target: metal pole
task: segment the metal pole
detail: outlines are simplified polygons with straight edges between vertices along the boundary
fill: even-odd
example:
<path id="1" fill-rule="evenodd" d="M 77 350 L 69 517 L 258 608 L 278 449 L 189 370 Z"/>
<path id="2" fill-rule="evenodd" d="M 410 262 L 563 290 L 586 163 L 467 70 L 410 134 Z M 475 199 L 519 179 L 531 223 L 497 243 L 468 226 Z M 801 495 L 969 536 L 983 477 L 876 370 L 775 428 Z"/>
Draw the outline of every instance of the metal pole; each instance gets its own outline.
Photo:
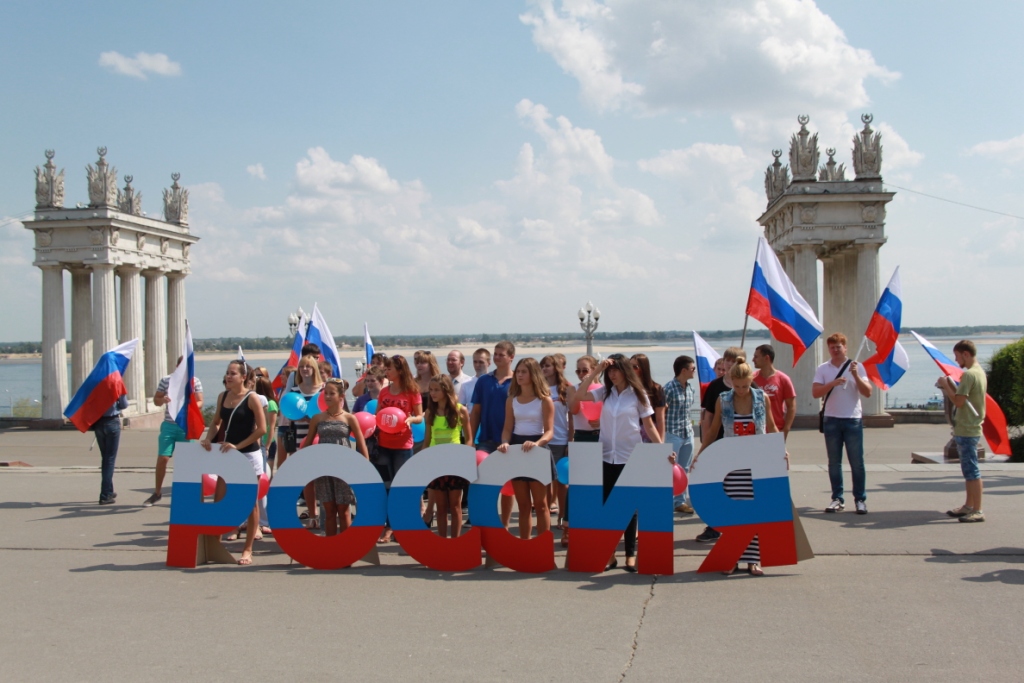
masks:
<path id="1" fill-rule="evenodd" d="M 742 332 L 740 348 L 743 349 L 745 344 L 745 337 L 749 318 L 749 314 L 745 315 L 743 330 Z"/>

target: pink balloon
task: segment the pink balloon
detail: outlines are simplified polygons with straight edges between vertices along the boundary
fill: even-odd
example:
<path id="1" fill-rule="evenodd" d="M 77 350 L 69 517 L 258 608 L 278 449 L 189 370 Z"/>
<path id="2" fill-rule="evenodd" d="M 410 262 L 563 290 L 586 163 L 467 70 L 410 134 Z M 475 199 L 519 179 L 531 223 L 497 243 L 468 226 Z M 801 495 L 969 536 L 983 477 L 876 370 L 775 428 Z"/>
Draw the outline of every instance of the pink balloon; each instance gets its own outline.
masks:
<path id="1" fill-rule="evenodd" d="M 211 474 L 204 474 L 202 484 L 202 496 L 213 496 L 215 493 L 218 476 Z"/>
<path id="2" fill-rule="evenodd" d="M 325 396 L 323 391 L 321 391 L 318 396 L 317 403 L 318 408 L 322 411 L 327 411 L 327 406 Z"/>
<path id="3" fill-rule="evenodd" d="M 258 490 L 258 499 L 264 498 L 267 494 L 269 490 L 270 482 L 269 476 L 265 472 L 260 475 L 259 479 Z"/>
<path id="4" fill-rule="evenodd" d="M 489 453 L 485 451 L 481 450 L 476 450 L 476 461 L 478 466 L 488 457 Z"/>
<path id="5" fill-rule="evenodd" d="M 357 420 L 364 437 L 365 438 L 371 437 L 376 428 L 375 416 L 368 412 L 362 411 L 354 414 Z"/>
<path id="6" fill-rule="evenodd" d="M 500 491 L 501 495 L 510 497 L 514 496 L 514 492 L 511 481 L 508 481 L 503 487 Z"/>
<path id="7" fill-rule="evenodd" d="M 390 434 L 395 434 L 400 433 L 408 429 L 405 421 L 407 417 L 406 413 L 394 405 L 378 410 L 375 417 L 377 426 L 383 431 Z"/>
<path id="8" fill-rule="evenodd" d="M 673 467 L 673 495 L 681 495 L 686 490 L 688 483 L 688 476 L 684 469 L 677 463 Z"/>
<path id="9" fill-rule="evenodd" d="M 581 411 L 588 420 L 594 421 L 599 420 L 602 412 L 603 402 L 598 402 L 584 401 L 580 403 Z"/>

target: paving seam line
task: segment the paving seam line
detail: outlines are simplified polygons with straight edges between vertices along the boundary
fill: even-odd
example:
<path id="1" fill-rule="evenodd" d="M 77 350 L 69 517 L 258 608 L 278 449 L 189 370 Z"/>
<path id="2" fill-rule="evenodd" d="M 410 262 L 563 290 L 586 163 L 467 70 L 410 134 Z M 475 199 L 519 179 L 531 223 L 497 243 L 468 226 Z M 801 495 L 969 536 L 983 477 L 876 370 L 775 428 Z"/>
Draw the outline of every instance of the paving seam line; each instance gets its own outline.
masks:
<path id="1" fill-rule="evenodd" d="M 620 683 L 625 679 L 633 663 L 638 646 L 638 642 L 640 631 L 642 627 L 648 606 L 654 595 L 654 589 L 659 577 L 656 574 L 652 579 L 649 590 L 649 592 L 642 605 L 641 613 L 636 628 L 634 632 L 630 651 L 630 655 L 618 679 Z"/>

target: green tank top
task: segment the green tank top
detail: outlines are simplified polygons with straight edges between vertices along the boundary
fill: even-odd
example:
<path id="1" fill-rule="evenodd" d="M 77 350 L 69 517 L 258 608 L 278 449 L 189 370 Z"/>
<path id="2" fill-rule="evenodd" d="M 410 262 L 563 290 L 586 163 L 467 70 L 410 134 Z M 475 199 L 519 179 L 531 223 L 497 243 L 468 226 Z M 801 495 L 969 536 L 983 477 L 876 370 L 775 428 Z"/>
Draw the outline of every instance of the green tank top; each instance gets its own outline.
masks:
<path id="1" fill-rule="evenodd" d="M 460 417 L 455 427 L 449 427 L 447 419 L 443 416 L 436 416 L 432 425 L 431 434 L 431 438 L 429 446 L 452 443 L 457 444 L 461 444 L 461 404 L 457 404 L 456 409 L 459 413 Z"/>

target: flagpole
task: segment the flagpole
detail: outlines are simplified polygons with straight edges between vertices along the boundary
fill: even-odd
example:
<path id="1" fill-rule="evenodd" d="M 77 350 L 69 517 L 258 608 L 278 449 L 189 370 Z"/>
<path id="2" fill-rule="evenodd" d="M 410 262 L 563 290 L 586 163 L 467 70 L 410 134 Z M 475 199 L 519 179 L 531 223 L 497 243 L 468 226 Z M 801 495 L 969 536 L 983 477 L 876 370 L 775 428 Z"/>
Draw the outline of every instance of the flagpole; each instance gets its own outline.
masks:
<path id="1" fill-rule="evenodd" d="M 746 335 L 749 318 L 749 314 L 745 314 L 745 316 L 741 340 L 740 348 L 743 349 L 745 344 L 745 335 Z"/>
<path id="2" fill-rule="evenodd" d="M 859 347 L 856 356 L 855 354 L 854 362 L 859 362 L 859 358 L 866 344 L 867 340 L 866 336 L 862 338 L 862 341 Z"/>

